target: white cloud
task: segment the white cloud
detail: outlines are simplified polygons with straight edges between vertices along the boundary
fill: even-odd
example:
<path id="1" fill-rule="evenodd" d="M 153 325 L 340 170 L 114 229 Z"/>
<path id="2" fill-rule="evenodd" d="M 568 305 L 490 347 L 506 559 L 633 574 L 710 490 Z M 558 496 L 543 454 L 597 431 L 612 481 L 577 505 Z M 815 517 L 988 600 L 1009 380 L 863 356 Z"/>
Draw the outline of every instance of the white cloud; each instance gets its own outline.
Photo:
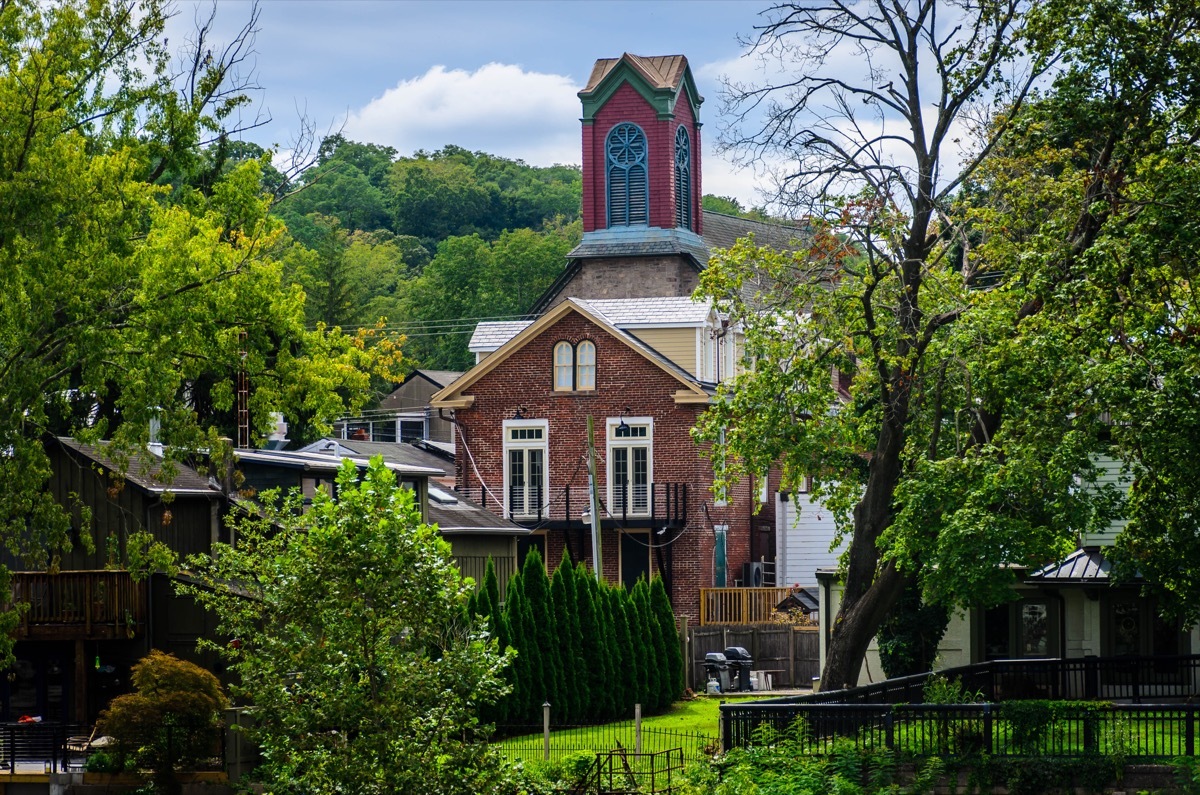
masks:
<path id="1" fill-rule="evenodd" d="M 517 65 L 490 63 L 472 72 L 435 65 L 421 76 L 401 82 L 349 116 L 344 131 L 348 138 L 393 146 L 404 156 L 420 149 L 434 150 L 448 144 L 522 160 L 537 165 L 580 162 L 579 102 L 575 82 L 567 76 L 526 71 Z"/>

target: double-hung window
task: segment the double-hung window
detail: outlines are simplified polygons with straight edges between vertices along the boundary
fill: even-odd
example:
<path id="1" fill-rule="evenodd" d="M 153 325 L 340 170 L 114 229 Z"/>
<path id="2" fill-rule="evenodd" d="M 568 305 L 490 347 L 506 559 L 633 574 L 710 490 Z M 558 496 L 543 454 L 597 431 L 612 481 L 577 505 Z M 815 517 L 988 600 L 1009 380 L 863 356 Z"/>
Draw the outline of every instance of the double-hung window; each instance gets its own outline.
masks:
<path id="1" fill-rule="evenodd" d="M 616 516 L 645 516 L 650 514 L 653 454 L 653 426 L 651 418 L 610 419 L 608 421 L 608 459 L 609 511 Z"/>
<path id="2" fill-rule="evenodd" d="M 509 420 L 504 423 L 504 449 L 505 461 L 504 472 L 506 513 L 513 517 L 536 517 L 544 514 L 548 485 L 547 448 L 548 426 L 547 420 Z"/>

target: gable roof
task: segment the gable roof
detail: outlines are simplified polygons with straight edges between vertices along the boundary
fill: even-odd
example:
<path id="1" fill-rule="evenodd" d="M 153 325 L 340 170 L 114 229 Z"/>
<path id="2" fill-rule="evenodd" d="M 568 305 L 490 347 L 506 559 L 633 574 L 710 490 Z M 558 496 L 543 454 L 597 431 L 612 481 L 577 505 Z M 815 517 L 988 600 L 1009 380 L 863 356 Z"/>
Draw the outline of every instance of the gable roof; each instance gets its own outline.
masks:
<path id="1" fill-rule="evenodd" d="M 636 69 L 653 87 L 663 89 L 675 89 L 682 79 L 684 71 L 687 67 L 686 57 L 682 55 L 654 56 L 640 56 L 625 52 L 620 58 L 597 59 L 586 86 L 580 93 L 592 93 L 618 65 L 624 62 Z"/>
<path id="2" fill-rule="evenodd" d="M 683 388 L 674 393 L 676 403 L 708 403 L 715 392 L 715 385 L 702 382 L 632 334 L 620 329 L 610 318 L 582 299 L 569 298 L 527 326 L 502 345 L 492 354 L 466 373 L 460 379 L 431 397 L 431 406 L 439 408 L 466 408 L 474 403 L 474 396 L 461 394 L 481 378 L 503 363 L 506 359 L 570 312 L 576 312 L 605 329 L 610 335 L 624 343 L 677 380 Z"/>
<path id="3" fill-rule="evenodd" d="M 698 117 L 698 110 L 704 99 L 698 92 L 686 58 L 682 55 L 642 56 L 625 53 L 621 57 L 600 59 L 596 61 L 586 86 L 577 93 L 583 105 L 583 120 L 591 119 L 622 84 L 629 83 L 659 114 L 668 116 L 673 113 L 675 104 L 680 95 L 685 95 L 692 108 L 693 116 Z"/>
<path id="4" fill-rule="evenodd" d="M 105 440 L 95 445 L 81 443 L 71 437 L 56 437 L 56 441 L 64 448 L 84 457 L 144 491 L 153 494 L 162 494 L 168 492 L 175 495 L 217 497 L 221 496 L 220 488 L 211 480 L 185 464 L 178 462 L 171 463 L 176 471 L 170 478 L 163 471 L 164 457 L 144 447 L 127 451 L 121 450 L 121 455 L 129 458 L 124 472 L 109 452 L 111 444 Z"/>
<path id="5" fill-rule="evenodd" d="M 1103 548 L 1091 547 L 1084 547 L 1076 550 L 1061 561 L 1046 566 L 1029 575 L 1027 583 L 1047 585 L 1054 584 L 1106 584 L 1110 581 L 1112 564 L 1105 554 Z M 1142 579 L 1141 572 L 1136 572 L 1135 579 Z"/>

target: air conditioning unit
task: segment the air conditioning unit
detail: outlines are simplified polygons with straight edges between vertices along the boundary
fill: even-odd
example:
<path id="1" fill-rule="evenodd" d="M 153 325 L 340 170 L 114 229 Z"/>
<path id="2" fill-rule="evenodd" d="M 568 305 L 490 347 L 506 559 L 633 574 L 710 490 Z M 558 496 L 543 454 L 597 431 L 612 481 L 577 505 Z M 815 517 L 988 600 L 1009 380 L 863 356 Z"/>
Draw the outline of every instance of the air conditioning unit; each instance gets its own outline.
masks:
<path id="1" fill-rule="evenodd" d="M 742 583 L 744 587 L 763 587 L 765 582 L 766 572 L 764 562 L 749 562 L 743 564 L 742 579 Z"/>

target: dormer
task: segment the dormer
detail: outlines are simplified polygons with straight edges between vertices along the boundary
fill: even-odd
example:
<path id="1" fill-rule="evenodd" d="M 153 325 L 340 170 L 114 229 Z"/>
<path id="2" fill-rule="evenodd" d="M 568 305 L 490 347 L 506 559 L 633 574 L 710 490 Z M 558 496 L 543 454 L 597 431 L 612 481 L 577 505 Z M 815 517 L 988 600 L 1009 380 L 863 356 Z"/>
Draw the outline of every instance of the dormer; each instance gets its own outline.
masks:
<path id="1" fill-rule="evenodd" d="M 597 60 L 586 87 L 579 94 L 583 110 L 583 204 L 584 242 L 622 244 L 677 242 L 702 247 L 700 135 L 699 108 L 702 101 L 684 55 L 644 57 L 626 53 L 619 58 Z"/>

